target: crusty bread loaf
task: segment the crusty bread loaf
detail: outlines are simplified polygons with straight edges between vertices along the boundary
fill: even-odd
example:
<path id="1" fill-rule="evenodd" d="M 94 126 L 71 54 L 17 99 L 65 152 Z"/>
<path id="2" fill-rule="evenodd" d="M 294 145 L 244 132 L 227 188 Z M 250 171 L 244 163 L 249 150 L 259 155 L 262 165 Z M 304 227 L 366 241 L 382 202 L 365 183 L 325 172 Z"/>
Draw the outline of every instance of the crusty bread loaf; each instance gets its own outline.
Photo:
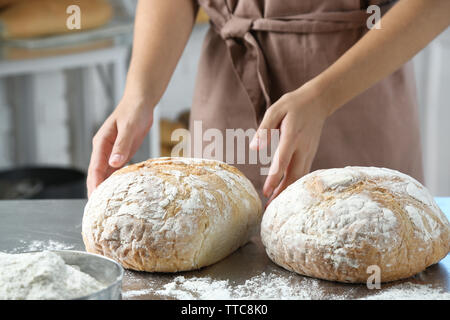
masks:
<path id="1" fill-rule="evenodd" d="M 370 266 L 375 265 L 380 268 L 382 283 L 412 276 L 444 258 L 450 250 L 450 224 L 427 190 L 417 180 L 391 169 L 362 167 L 349 167 L 340 169 L 319 170 L 303 177 L 283 191 L 268 207 L 264 215 L 261 228 L 262 241 L 270 258 L 276 263 L 285 268 L 303 275 L 343 282 L 364 283 L 373 272 L 366 269 Z"/>
<path id="2" fill-rule="evenodd" d="M 21 1 L 9 6 L 0 12 L 0 33 L 3 38 L 8 39 L 13 39 L 39 37 L 50 35 L 87 30 L 101 26 L 109 22 L 113 14 L 112 6 L 105 0 L 33 0 L 29 1 Z M 71 5 L 79 5 L 81 13 L 81 29 L 69 30 L 66 23 L 69 15 L 65 10 Z"/>
<path id="3" fill-rule="evenodd" d="M 237 169 L 224 163 L 211 160 L 184 158 L 157 158 L 123 168 L 104 181 L 92 194 L 85 208 L 82 226 L 82 235 L 87 251 L 107 256 L 119 262 L 126 268 L 143 271 L 172 272 L 196 269 L 212 264 L 222 259 L 247 242 L 260 222 L 262 211 L 260 199 L 250 181 Z"/>

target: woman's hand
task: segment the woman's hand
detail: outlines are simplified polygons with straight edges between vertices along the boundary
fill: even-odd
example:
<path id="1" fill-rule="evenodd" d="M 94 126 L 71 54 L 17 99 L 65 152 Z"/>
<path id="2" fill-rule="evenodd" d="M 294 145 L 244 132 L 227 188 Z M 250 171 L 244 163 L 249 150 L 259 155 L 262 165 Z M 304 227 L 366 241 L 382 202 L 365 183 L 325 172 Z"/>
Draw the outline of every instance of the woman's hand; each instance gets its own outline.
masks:
<path id="1" fill-rule="evenodd" d="M 152 124 L 153 118 L 153 107 L 137 99 L 124 97 L 112 114 L 107 119 L 93 138 L 93 150 L 91 156 L 88 172 L 87 183 L 88 195 L 89 197 L 95 188 L 116 170 L 126 164 L 139 148 L 142 143 Z"/>
<path id="2" fill-rule="evenodd" d="M 300 88 L 283 96 L 267 110 L 255 136 L 250 144 L 250 148 L 255 150 L 265 148 L 270 144 L 270 129 L 280 129 L 280 142 L 273 157 L 269 173 L 263 188 L 263 194 L 269 198 L 268 204 L 284 190 L 288 186 L 310 171 L 312 163 L 317 151 L 324 122 L 328 115 L 325 105 L 321 100 L 312 85 L 306 84 Z"/>
<path id="3" fill-rule="evenodd" d="M 252 149 L 260 149 L 267 145 L 268 137 L 260 129 L 280 129 L 280 143 L 273 160 L 263 191 L 264 195 L 271 196 L 269 202 L 290 184 L 308 172 L 317 150 L 323 124 L 327 116 L 376 83 L 393 72 L 410 59 L 440 33 L 448 27 L 450 22 L 450 1 L 446 0 L 425 1 L 421 0 L 404 0 L 397 3 L 381 20 L 382 28 L 371 30 L 332 65 L 301 88 L 284 96 L 268 109 L 261 125 L 251 144 Z"/>
<path id="4" fill-rule="evenodd" d="M 93 139 L 93 150 L 88 171 L 87 186 L 89 196 L 97 186 L 115 171 L 129 161 L 141 144 L 151 126 L 153 118 L 153 109 L 163 94 L 186 44 L 194 24 L 198 6 L 194 0 L 172 1 L 148 0 L 140 0 L 137 6 L 134 27 L 134 36 L 131 63 L 128 72 L 124 96 L 115 110 L 104 123 Z"/>
<path id="5" fill-rule="evenodd" d="M 93 140 L 93 150 L 89 167 L 87 180 L 88 196 L 104 180 L 116 170 L 128 162 L 140 146 L 152 123 L 153 109 L 163 94 L 186 44 L 194 24 L 198 6 L 195 0 L 171 1 L 149 0 L 140 0 L 137 6 L 134 27 L 134 35 L 132 56 L 128 73 L 124 97 L 115 110 L 98 131 Z"/>

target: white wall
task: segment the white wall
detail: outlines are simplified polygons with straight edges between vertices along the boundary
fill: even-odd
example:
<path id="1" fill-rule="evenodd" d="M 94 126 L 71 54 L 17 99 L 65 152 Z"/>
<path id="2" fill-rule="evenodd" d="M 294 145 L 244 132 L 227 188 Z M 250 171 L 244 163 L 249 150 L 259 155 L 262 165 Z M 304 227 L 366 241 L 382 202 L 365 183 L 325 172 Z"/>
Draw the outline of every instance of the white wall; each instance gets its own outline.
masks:
<path id="1" fill-rule="evenodd" d="M 450 59 L 450 29 L 448 29 L 436 39 L 426 48 L 414 58 L 417 85 L 421 119 L 422 138 L 424 153 L 424 160 L 426 185 L 434 195 L 441 196 L 450 196 L 450 128 L 449 124 L 450 118 Z"/>

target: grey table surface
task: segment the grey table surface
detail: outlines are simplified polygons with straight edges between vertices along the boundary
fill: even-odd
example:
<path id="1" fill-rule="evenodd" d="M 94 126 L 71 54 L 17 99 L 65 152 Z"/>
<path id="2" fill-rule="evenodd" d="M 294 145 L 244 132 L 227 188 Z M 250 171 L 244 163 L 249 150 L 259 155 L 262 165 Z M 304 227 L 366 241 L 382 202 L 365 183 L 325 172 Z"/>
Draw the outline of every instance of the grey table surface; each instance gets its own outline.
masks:
<path id="1" fill-rule="evenodd" d="M 0 202 L 0 252 L 15 253 L 36 250 L 67 249 L 84 250 L 81 234 L 81 221 L 86 200 L 7 200 Z M 255 237 L 252 241 L 225 259 L 211 266 L 196 271 L 180 273 L 187 279 L 206 278 L 229 281 L 230 285 L 242 285 L 247 280 L 262 274 L 275 275 L 280 278 L 289 279 L 289 284 L 294 287 L 299 287 L 307 285 L 315 286 L 315 291 L 318 295 L 311 298 L 324 299 L 330 299 L 338 297 L 349 299 L 362 298 L 379 293 L 379 290 L 370 290 L 364 285 L 344 284 L 314 279 L 297 275 L 281 268 L 269 260 L 259 239 Z M 178 297 L 168 294 L 161 294 L 161 289 L 181 274 L 162 274 L 126 271 L 123 283 L 123 299 L 173 299 Z M 381 290 L 385 290 L 400 283 L 405 282 L 430 285 L 434 288 L 450 293 L 450 254 L 445 259 L 415 276 L 402 281 L 383 285 Z"/>

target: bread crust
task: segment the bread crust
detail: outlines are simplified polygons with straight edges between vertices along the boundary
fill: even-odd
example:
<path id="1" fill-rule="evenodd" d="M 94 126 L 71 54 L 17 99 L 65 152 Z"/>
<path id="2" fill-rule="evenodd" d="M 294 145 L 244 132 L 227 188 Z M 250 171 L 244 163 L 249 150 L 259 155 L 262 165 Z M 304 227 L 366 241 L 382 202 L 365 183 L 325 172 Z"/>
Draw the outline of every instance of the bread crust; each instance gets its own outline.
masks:
<path id="1" fill-rule="evenodd" d="M 222 259 L 247 242 L 260 222 L 262 213 L 261 202 L 252 184 L 239 170 L 222 162 L 211 160 L 179 158 L 156 158 L 129 166 L 117 171 L 100 185 L 92 194 L 85 208 L 82 226 L 82 235 L 87 251 L 107 256 L 119 262 L 127 269 L 155 272 L 173 272 L 197 269 L 214 263 Z"/>
<path id="2" fill-rule="evenodd" d="M 269 205 L 264 215 L 261 228 L 262 241 L 270 258 L 280 266 L 300 274 L 333 281 L 357 283 L 365 283 L 372 272 L 368 272 L 368 267 L 375 265 L 380 268 L 382 283 L 410 277 L 438 262 L 447 255 L 450 249 L 450 224 L 429 193 L 418 181 L 397 171 L 383 168 L 348 167 L 340 169 L 319 170 L 305 176 L 290 186 Z"/>

